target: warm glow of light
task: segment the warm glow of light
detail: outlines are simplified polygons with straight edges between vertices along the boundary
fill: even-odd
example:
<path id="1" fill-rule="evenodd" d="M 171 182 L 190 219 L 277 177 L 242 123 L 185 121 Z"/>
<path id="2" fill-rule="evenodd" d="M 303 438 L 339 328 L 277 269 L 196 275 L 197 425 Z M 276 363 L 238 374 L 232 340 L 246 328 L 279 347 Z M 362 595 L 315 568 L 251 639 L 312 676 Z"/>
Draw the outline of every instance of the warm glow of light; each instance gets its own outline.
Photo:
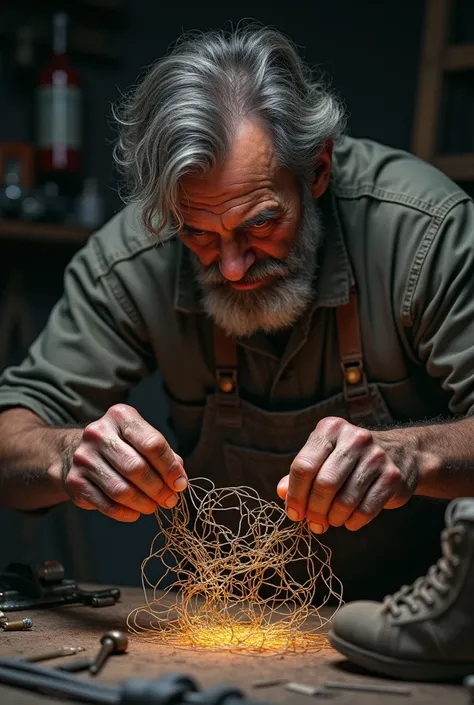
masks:
<path id="1" fill-rule="evenodd" d="M 194 646 L 201 649 L 242 651 L 264 653 L 264 652 L 279 653 L 286 651 L 296 652 L 305 651 L 309 648 L 317 646 L 321 647 L 324 641 L 323 637 L 300 631 L 292 634 L 290 630 L 286 627 L 278 625 L 257 626 L 252 624 L 233 624 L 229 623 L 224 625 L 199 627 L 178 635 L 177 645 L 184 646 Z"/>
<path id="2" fill-rule="evenodd" d="M 327 639 L 322 635 L 297 629 L 287 622 L 280 622 L 272 624 L 261 624 L 254 622 L 238 622 L 230 618 L 219 623 L 200 617 L 178 623 L 171 623 L 155 632 L 154 640 L 177 647 L 198 649 L 247 653 L 271 654 L 280 653 L 300 653 L 308 651 L 317 651 L 327 645 Z"/>
<path id="3" fill-rule="evenodd" d="M 146 604 L 132 611 L 127 620 L 130 629 L 155 643 L 182 648 L 260 654 L 316 652 L 328 644 L 322 632 L 328 623 L 328 617 L 321 614 L 316 603 L 318 586 L 323 587 L 321 607 L 331 595 L 341 601 L 341 585 L 330 569 L 330 550 L 319 542 L 304 523 L 289 523 L 283 507 L 262 499 L 254 489 L 246 487 L 216 488 L 210 481 L 201 478 L 191 482 L 171 514 L 158 510 L 156 516 L 160 529 L 142 566 L 142 578 Z M 148 574 L 148 563 L 158 561 L 161 575 L 157 581 Z"/>

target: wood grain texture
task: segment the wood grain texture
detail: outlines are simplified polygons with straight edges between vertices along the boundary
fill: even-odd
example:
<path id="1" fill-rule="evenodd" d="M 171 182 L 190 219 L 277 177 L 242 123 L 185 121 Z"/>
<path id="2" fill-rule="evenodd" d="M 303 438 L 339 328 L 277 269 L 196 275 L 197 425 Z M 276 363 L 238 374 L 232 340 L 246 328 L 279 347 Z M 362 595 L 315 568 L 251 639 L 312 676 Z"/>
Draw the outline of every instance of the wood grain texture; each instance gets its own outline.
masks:
<path id="1" fill-rule="evenodd" d="M 320 686 L 326 680 L 345 680 L 353 682 L 388 682 L 348 668 L 347 663 L 329 646 L 317 654 L 279 656 L 246 656 L 182 650 L 157 646 L 131 634 L 128 654 L 110 658 L 99 677 L 100 682 L 117 683 L 129 678 L 156 678 L 165 673 L 182 672 L 195 678 L 202 688 L 222 684 L 238 686 L 250 697 L 261 702 L 309 705 L 310 699 L 306 696 L 287 692 L 282 685 L 266 688 L 252 689 L 251 684 L 256 681 L 286 678 L 291 681 Z M 99 609 L 83 607 L 67 607 L 29 613 L 35 622 L 32 632 L 0 632 L 0 657 L 21 657 L 42 649 L 70 645 L 84 646 L 87 650 L 79 656 L 95 656 L 101 634 L 109 629 L 124 628 L 128 612 L 143 603 L 142 591 L 137 588 L 123 588 L 121 602 L 114 607 Z M 393 703 L 416 703 L 420 705 L 464 705 L 468 702 L 466 691 L 459 685 L 410 684 L 411 696 L 384 695 L 336 691 L 329 701 L 337 705 L 389 705 Z M 50 705 L 59 701 L 0 686 L 0 704 L 5 705 Z"/>

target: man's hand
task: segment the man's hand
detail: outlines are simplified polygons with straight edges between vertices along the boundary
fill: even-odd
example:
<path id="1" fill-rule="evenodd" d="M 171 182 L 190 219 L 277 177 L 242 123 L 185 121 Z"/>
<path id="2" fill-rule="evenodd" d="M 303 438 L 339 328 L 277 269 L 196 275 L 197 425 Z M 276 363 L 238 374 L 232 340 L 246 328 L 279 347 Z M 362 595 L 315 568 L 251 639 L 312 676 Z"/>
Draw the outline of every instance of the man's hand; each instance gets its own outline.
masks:
<path id="1" fill-rule="evenodd" d="M 357 427 L 340 418 L 328 417 L 320 422 L 291 465 L 290 474 L 281 479 L 277 489 L 279 497 L 285 500 L 287 514 L 291 520 L 298 521 L 306 518 L 312 531 L 319 534 L 324 533 L 331 526 L 339 527 L 343 525 L 354 532 L 369 523 L 384 509 L 393 509 L 404 505 L 414 493 L 418 483 L 418 473 L 414 457 L 399 447 L 383 441 L 384 435 Z"/>
<path id="2" fill-rule="evenodd" d="M 66 492 L 75 504 L 83 509 L 96 510 L 116 520 L 127 522 L 135 521 L 142 514 L 152 514 L 158 505 L 167 508 L 175 507 L 178 499 L 178 493 L 187 487 L 187 477 L 184 470 L 182 458 L 173 451 L 164 437 L 141 417 L 135 409 L 124 404 L 119 404 L 110 408 L 105 415 L 85 428 L 80 443 L 63 470 L 63 482 Z"/>

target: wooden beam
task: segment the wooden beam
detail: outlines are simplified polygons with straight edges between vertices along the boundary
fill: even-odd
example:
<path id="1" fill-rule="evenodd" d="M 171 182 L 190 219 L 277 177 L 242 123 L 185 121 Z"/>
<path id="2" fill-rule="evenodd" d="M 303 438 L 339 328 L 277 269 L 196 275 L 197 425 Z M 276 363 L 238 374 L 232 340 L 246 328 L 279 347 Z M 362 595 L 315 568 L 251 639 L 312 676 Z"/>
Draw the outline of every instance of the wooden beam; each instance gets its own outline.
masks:
<path id="1" fill-rule="evenodd" d="M 428 161 L 432 161 L 437 145 L 439 118 L 439 110 L 443 77 L 442 65 L 447 37 L 447 31 L 452 5 L 452 0 L 427 0 L 425 26 L 420 63 L 412 149 L 415 154 Z"/>
<path id="2" fill-rule="evenodd" d="M 474 69 L 474 42 L 449 46 L 446 50 L 443 61 L 443 67 L 445 71 L 452 72 L 459 72 L 471 69 Z"/>
<path id="3" fill-rule="evenodd" d="M 437 167 L 454 180 L 461 181 L 474 181 L 474 153 L 468 153 L 464 154 L 457 154 L 439 155 L 434 158 L 433 162 Z"/>

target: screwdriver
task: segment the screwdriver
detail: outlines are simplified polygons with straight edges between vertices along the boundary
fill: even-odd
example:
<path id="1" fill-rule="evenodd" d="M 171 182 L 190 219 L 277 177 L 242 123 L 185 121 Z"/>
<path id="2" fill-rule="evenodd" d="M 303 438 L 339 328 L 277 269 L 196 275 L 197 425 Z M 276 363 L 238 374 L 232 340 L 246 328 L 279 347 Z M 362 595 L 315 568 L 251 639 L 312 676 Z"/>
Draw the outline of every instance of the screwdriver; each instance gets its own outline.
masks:
<path id="1" fill-rule="evenodd" d="M 85 650 L 83 646 L 75 647 L 64 646 L 58 648 L 47 651 L 35 653 L 21 659 L 32 663 L 49 660 L 76 654 Z"/>

